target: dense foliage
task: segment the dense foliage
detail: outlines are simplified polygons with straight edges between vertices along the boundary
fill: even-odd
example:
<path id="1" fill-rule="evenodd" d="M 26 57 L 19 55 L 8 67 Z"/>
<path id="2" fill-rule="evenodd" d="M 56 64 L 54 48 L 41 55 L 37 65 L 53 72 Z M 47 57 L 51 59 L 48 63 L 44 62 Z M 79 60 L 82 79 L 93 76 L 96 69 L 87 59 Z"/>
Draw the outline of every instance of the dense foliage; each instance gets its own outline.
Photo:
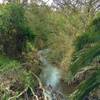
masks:
<path id="1" fill-rule="evenodd" d="M 100 17 L 96 17 L 92 23 L 92 25 L 90 25 L 90 27 L 89 31 L 85 33 L 78 37 L 77 41 L 76 39 L 76 45 L 75 43 L 76 48 L 73 59 L 70 69 L 73 74 L 77 74 L 78 72 L 83 71 L 84 74 L 85 72 L 85 77 L 87 73 L 88 73 L 90 72 L 86 72 L 90 70 L 91 72 L 90 76 L 83 81 L 75 92 L 74 97 L 73 99 L 76 100 L 80 100 L 86 96 L 87 95 L 94 89 L 98 87 L 100 84 L 100 79 L 99 81 L 100 77 L 100 29 L 97 27 L 100 27 L 100 21 L 99 19 Z M 93 70 L 93 71 L 91 70 L 92 68 Z"/>
<path id="2" fill-rule="evenodd" d="M 21 56 L 23 51 L 24 51 L 26 45 L 26 41 L 29 40 L 30 40 L 30 34 L 32 39 L 32 36 L 34 36 L 31 31 L 27 25 L 26 20 L 24 13 L 25 11 L 22 7 L 21 5 L 15 4 L 7 4 L 9 5 L 4 5 L 6 6 L 2 5 L 0 7 L 0 17 L 1 15 L 0 19 L 1 17 L 0 22 L 0 40 L 1 52 L 3 51 L 7 56 L 16 58 Z"/>
<path id="3" fill-rule="evenodd" d="M 89 100 L 93 100 L 89 96 L 100 88 L 100 14 L 98 9 L 94 8 L 98 1 L 94 2 L 90 0 L 86 3 L 76 2 L 76 5 L 72 3 L 72 0 L 62 0 L 62 5 L 60 0 L 54 0 L 53 5 L 49 6 L 43 1 L 36 0 L 30 1 L 30 3 L 26 0 L 21 0 L 24 2 L 20 2 L 20 0 L 8 0 L 8 3 L 5 3 L 5 0 L 3 4 L 0 4 L 0 100 L 23 100 L 27 98 L 30 100 L 33 100 L 36 90 L 36 86 L 40 85 L 43 83 L 45 83 L 44 80 L 48 80 L 50 78 L 42 80 L 41 74 L 45 75 L 51 76 L 57 81 L 59 81 L 59 86 L 61 90 L 65 97 L 67 96 L 70 100 L 84 100 L 88 95 Z M 56 69 L 61 70 L 59 71 L 60 75 L 60 79 Z M 49 70 L 45 68 L 47 64 L 50 67 Z M 59 80 L 55 79 L 57 75 Z M 44 85 L 44 89 L 48 87 Z M 47 51 L 46 54 L 42 51 Z M 46 58 L 46 60 L 42 58 L 42 57 Z M 51 69 L 55 66 L 56 68 Z M 53 79 L 51 83 L 55 81 L 53 81 Z M 43 63 L 44 60 L 44 65 Z"/>

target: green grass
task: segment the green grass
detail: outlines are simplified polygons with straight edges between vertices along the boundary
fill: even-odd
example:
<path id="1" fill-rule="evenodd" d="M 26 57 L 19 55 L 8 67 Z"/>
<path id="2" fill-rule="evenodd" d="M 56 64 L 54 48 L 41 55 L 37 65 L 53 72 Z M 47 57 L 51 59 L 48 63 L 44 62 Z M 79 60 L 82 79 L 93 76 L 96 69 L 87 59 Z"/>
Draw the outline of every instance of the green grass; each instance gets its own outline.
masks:
<path id="1" fill-rule="evenodd" d="M 2 55 L 0 55 L 0 74 L 4 73 L 8 71 L 16 69 L 20 67 L 20 62 L 19 62 L 16 60 L 9 59 L 9 58 Z"/>

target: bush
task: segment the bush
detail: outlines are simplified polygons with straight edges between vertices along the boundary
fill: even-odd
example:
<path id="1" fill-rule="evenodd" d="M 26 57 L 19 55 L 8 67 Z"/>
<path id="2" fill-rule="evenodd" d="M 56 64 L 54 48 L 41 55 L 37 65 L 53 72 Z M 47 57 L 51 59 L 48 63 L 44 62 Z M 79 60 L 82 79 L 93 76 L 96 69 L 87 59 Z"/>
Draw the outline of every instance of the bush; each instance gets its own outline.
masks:
<path id="1" fill-rule="evenodd" d="M 26 20 L 24 14 L 25 10 L 24 9 L 21 5 L 17 4 L 8 4 L 6 5 L 2 5 L 0 11 L 0 17 L 1 15 L 0 19 L 1 17 L 0 22 L 0 45 L 2 48 L 2 52 L 4 52 L 7 56 L 16 58 L 21 56 L 23 51 L 25 50 L 26 46 L 27 39 L 28 40 L 32 40 L 33 36 L 33 33 L 32 32 L 27 25 Z"/>

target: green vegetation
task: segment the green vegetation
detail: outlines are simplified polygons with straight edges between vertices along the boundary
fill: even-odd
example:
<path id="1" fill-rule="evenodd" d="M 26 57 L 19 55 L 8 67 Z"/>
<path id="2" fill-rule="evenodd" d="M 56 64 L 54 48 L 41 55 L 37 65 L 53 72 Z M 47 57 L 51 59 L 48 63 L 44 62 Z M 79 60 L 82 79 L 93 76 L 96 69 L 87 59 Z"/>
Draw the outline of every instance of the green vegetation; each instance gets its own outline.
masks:
<path id="1" fill-rule="evenodd" d="M 74 58 L 71 65 L 70 69 L 73 74 L 79 73 L 78 72 L 83 70 L 83 73 L 88 70 L 90 70 L 91 71 L 91 74 L 88 79 L 87 77 L 86 80 L 85 80 L 80 84 L 73 97 L 74 97 L 73 100 L 81 100 L 85 95 L 89 94 L 89 92 L 96 88 L 100 85 L 100 79 L 99 81 L 100 75 L 100 63 L 99 65 L 100 59 L 100 29 L 98 28 L 100 24 L 99 17 L 95 19 L 94 20 L 90 28 L 92 27 L 91 31 L 88 31 L 88 32 L 84 34 L 79 37 L 78 38 L 76 41 L 76 49 L 75 53 L 76 52 L 73 58 Z M 91 69 L 92 67 L 93 69 L 93 70 L 92 72 Z"/>
<path id="2" fill-rule="evenodd" d="M 88 0 L 88 2 L 77 2 L 74 5 L 71 0 L 68 0 L 71 2 L 67 2 L 67 0 L 62 0 L 62 4 L 59 0 L 57 1 L 55 0 L 54 5 L 48 6 L 45 2 L 36 0 L 30 1 L 30 4 L 26 1 L 20 2 L 20 0 L 15 0 L 15 2 L 12 0 L 7 2 L 9 3 L 4 3 L 0 4 L 0 100 L 38 100 L 33 98 L 39 97 L 37 91 L 36 92 L 37 87 L 43 88 L 42 93 L 39 90 L 40 94 L 47 95 L 43 92 L 47 90 L 47 85 L 52 85 L 47 83 L 51 81 L 59 84 L 60 89 L 61 87 L 61 92 L 64 96 L 69 98 L 69 100 L 85 100 L 86 96 L 89 100 L 93 100 L 91 95 L 100 91 L 100 13 L 98 8 L 95 8 L 99 1 L 93 2 L 93 0 Z M 41 79 L 44 77 L 48 74 L 48 79 Z M 98 100 L 100 99 L 100 95 L 97 94 Z M 49 71 L 48 72 L 48 67 L 50 69 Z M 51 72 L 49 72 L 51 70 L 54 70 Z M 58 74 L 58 78 L 56 77 Z M 47 52 L 44 51 L 47 50 Z M 59 99 L 62 100 L 64 99 Z"/>
<path id="3" fill-rule="evenodd" d="M 25 16 L 24 13 L 25 12 L 21 5 L 15 4 L 9 4 L 4 6 L 3 5 L 1 6 L 0 13 L 1 18 L 0 21 L 0 43 L 2 47 L 1 50 L 2 51 L 8 56 L 11 57 L 11 56 L 15 58 L 19 57 L 21 56 L 24 49 L 25 49 L 27 39 L 28 40 L 30 40 L 30 34 L 32 38 L 33 35 L 31 31 L 26 24 L 26 20 L 24 16 Z"/>

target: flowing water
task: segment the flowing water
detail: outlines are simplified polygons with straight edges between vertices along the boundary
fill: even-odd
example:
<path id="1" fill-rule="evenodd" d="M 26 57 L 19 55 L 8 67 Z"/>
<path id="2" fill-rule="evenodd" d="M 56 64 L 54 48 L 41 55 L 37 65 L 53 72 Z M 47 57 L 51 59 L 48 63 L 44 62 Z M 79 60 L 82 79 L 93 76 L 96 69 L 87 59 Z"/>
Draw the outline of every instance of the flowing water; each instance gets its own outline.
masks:
<path id="1" fill-rule="evenodd" d="M 46 57 L 46 54 L 50 51 L 47 49 L 43 50 L 40 50 L 38 53 L 39 59 L 43 65 L 42 71 L 40 75 L 40 79 L 43 81 L 45 86 L 45 90 L 46 90 L 44 94 L 46 94 L 44 95 L 48 97 L 48 99 L 46 100 L 68 100 L 64 98 L 63 94 L 59 92 L 60 90 L 59 89 L 61 88 L 58 88 L 59 84 L 60 84 L 61 72 L 57 67 L 58 66 L 55 66 L 48 61 Z"/>
<path id="2" fill-rule="evenodd" d="M 43 81 L 44 79 L 44 81 L 47 86 L 51 85 L 52 87 L 56 88 L 56 87 L 59 83 L 61 77 L 61 73 L 59 69 L 55 66 L 50 63 L 49 62 L 46 58 L 45 56 L 48 51 L 49 53 L 49 50 L 47 49 L 43 50 L 41 50 L 38 52 L 39 58 L 43 65 L 43 69 L 41 75 L 40 76 Z"/>

